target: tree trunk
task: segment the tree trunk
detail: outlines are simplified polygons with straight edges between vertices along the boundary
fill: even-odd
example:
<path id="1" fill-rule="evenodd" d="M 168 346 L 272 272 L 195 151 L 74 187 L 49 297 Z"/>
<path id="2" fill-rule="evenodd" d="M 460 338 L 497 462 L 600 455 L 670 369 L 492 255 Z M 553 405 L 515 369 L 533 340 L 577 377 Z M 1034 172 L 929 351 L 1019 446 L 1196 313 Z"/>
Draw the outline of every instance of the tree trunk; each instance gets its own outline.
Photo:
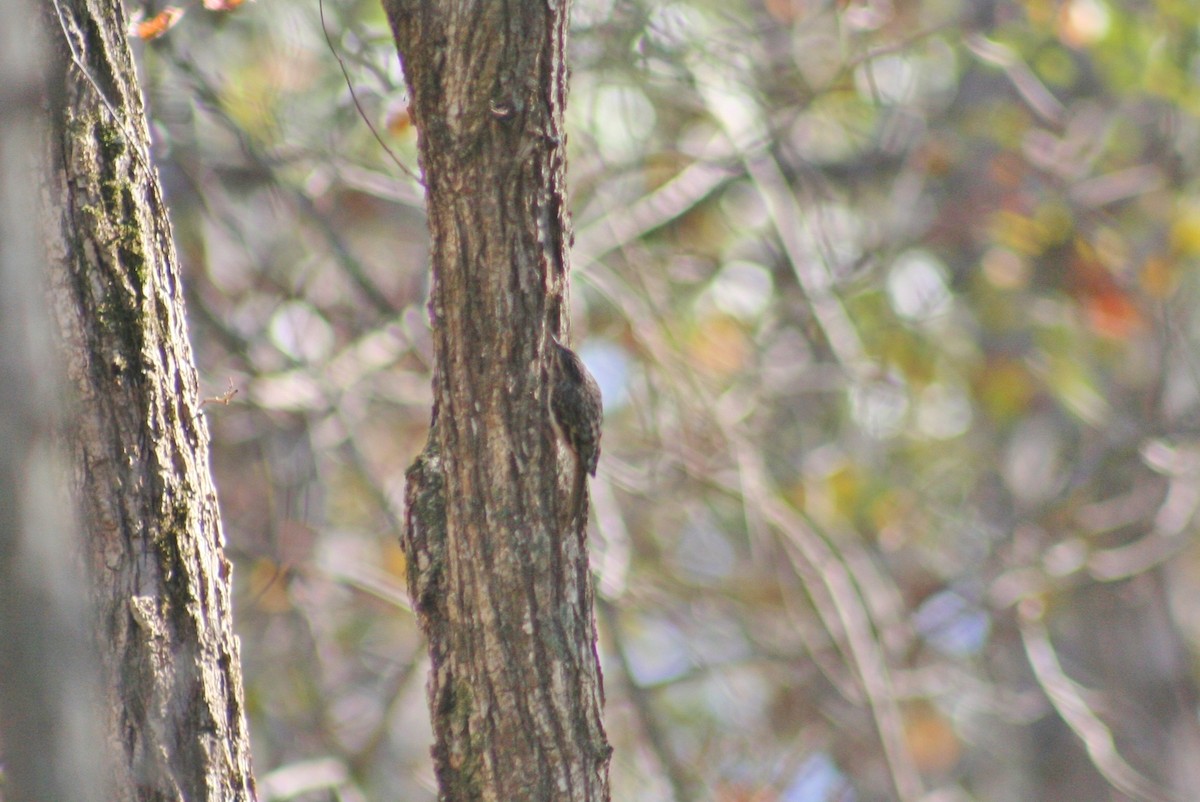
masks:
<path id="1" fill-rule="evenodd" d="M 222 554 L 223 539 L 208 461 L 209 435 L 200 406 L 171 232 L 156 173 L 150 165 L 148 132 L 120 0 L 58 0 L 47 17 L 59 63 L 53 77 L 59 98 L 51 147 L 49 230 L 53 293 L 77 404 L 70 433 L 79 503 L 86 533 L 85 560 L 89 572 L 103 666 L 108 746 L 116 765 L 114 785 L 117 799 L 231 802 L 254 799 L 237 639 L 231 629 L 230 566 Z"/>
<path id="2" fill-rule="evenodd" d="M 602 697 L 584 519 L 571 510 L 577 466 L 567 448 L 558 449 L 550 420 L 548 375 L 553 346 L 566 321 L 569 223 L 564 200 L 565 2 L 515 4 L 383 0 L 406 72 L 426 191 L 432 244 L 431 318 L 435 347 L 433 426 L 426 450 L 408 472 L 405 547 L 409 562 L 409 586 L 433 658 L 428 698 L 436 737 L 433 753 L 442 800 L 607 800 L 610 750 L 601 720 Z"/>

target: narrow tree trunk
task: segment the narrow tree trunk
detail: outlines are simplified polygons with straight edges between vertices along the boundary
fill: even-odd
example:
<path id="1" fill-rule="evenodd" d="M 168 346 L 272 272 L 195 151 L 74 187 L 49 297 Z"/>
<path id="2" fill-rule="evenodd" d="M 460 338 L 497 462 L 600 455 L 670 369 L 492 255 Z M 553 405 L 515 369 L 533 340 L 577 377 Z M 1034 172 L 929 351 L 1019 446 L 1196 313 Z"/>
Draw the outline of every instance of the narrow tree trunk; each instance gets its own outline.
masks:
<path id="1" fill-rule="evenodd" d="M 56 0 L 47 16 L 59 62 L 56 78 L 62 102 L 51 143 L 50 244 L 54 296 L 77 403 L 70 432 L 80 506 L 86 533 L 85 560 L 90 573 L 105 680 L 108 746 L 117 760 L 115 783 L 117 799 L 227 802 L 254 799 L 237 639 L 231 630 L 230 567 L 222 553 L 222 535 L 208 461 L 209 436 L 199 402 L 171 233 L 156 174 L 150 164 L 147 126 L 119 0 Z"/>
<path id="2" fill-rule="evenodd" d="M 430 304 L 436 356 L 433 425 L 427 449 L 409 471 L 405 548 L 410 562 L 409 585 L 431 652 L 430 705 L 436 740 L 433 751 L 442 800 L 608 800 L 608 745 L 601 721 L 601 689 L 584 521 L 571 514 L 572 484 L 577 468 L 569 451 L 556 448 L 548 404 L 551 335 L 559 335 L 564 325 L 569 223 L 564 203 L 565 2 L 509 4 L 384 0 L 405 69 L 426 187 L 432 246 L 432 295 Z"/>

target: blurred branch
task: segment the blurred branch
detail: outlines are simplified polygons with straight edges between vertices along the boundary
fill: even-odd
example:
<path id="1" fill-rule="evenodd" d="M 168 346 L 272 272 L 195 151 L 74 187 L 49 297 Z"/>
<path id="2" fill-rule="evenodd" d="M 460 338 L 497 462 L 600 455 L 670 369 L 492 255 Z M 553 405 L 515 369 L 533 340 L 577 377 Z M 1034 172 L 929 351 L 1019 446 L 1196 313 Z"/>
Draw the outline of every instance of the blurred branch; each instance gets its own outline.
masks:
<path id="1" fill-rule="evenodd" d="M 92 802 L 112 797 L 109 781 L 112 764 L 98 716 L 104 701 L 90 628 L 97 624 L 83 578 L 79 527 L 68 476 L 83 465 L 68 459 L 62 438 L 66 421 L 62 356 L 51 327 L 49 280 L 41 217 L 50 217 L 59 210 L 38 207 L 55 177 L 46 165 L 47 108 L 61 109 L 62 94 L 49 95 L 45 72 L 52 59 L 43 26 L 49 16 L 35 1 L 10 4 L 0 39 L 0 67 L 6 77 L 0 85 L 0 491 L 0 796 L 19 802 L 67 799 Z"/>
<path id="2" fill-rule="evenodd" d="M 843 653 L 845 664 L 856 672 L 874 720 L 898 798 L 907 802 L 921 799 L 925 793 L 922 781 L 906 742 L 904 727 L 883 649 L 872 621 L 872 615 L 847 560 L 831 542 L 816 531 L 813 525 L 770 490 L 770 479 L 760 451 L 743 431 L 744 426 L 739 415 L 714 415 L 737 459 L 737 482 L 713 478 L 714 483 L 738 499 L 754 516 L 761 516 L 770 529 L 780 534 L 779 542 L 837 648 Z M 822 668 L 835 673 L 837 668 Z"/>
<path id="3" fill-rule="evenodd" d="M 577 233 L 574 255 L 575 263 L 583 269 L 612 253 L 681 217 L 737 176 L 725 162 L 734 153 L 706 153 L 665 184 L 628 205 L 607 209 L 597 218 L 581 225 Z"/>
<path id="4" fill-rule="evenodd" d="M 817 322 L 837 360 L 850 377 L 861 380 L 871 363 L 867 360 L 857 332 L 840 300 L 833 291 L 834 280 L 828 260 L 829 247 L 824 248 L 820 259 L 815 259 L 805 252 L 798 236 L 805 226 L 817 226 L 803 213 L 776 160 L 769 156 L 757 158 L 745 155 L 747 171 L 767 206 L 769 215 L 793 271 Z"/>
<path id="5" fill-rule="evenodd" d="M 984 681 L 966 667 L 949 662 L 940 662 L 916 669 L 893 672 L 893 689 L 897 699 L 905 701 L 935 699 L 967 699 L 971 709 L 982 710 L 1002 720 L 1023 726 L 1033 723 L 1047 712 L 1048 706 L 1043 694 L 1034 689 L 1009 690 L 990 682 Z"/>
<path id="6" fill-rule="evenodd" d="M 258 784 L 259 792 L 264 802 L 273 802 L 291 799 L 314 791 L 326 791 L 342 802 L 364 802 L 364 796 L 352 785 L 349 771 L 344 762 L 336 758 L 326 757 L 291 763 L 274 770 L 261 778 Z"/>
<path id="7" fill-rule="evenodd" d="M 1037 680 L 1061 718 L 1080 739 L 1097 770 L 1117 791 L 1146 802 L 1173 802 L 1170 794 L 1131 767 L 1118 752 L 1109 729 L 1085 700 L 1085 689 L 1065 675 L 1041 618 L 1043 610 L 1039 602 L 1028 600 L 1019 609 L 1019 629 L 1027 658 Z"/>
<path id="8" fill-rule="evenodd" d="M 411 208 L 422 209 L 423 197 L 411 184 L 397 182 L 394 176 L 379 170 L 369 168 L 335 156 L 324 166 L 331 166 L 336 172 L 336 176 L 344 185 L 375 197 Z"/>
<path id="9" fill-rule="evenodd" d="M 673 799 L 677 802 L 690 802 L 700 798 L 695 790 L 696 782 L 694 777 L 675 756 L 668 742 L 666 728 L 659 719 L 648 691 L 640 685 L 630 665 L 623 627 L 620 621 L 619 612 L 613 604 L 602 596 L 597 595 L 596 605 L 601 618 L 606 627 L 630 702 L 650 748 L 656 757 L 672 789 Z"/>
<path id="10" fill-rule="evenodd" d="M 792 594 L 784 592 L 784 608 L 789 612 L 810 657 L 830 683 L 851 703 L 862 704 L 864 700 L 861 687 L 864 681 L 861 670 L 847 672 L 845 668 L 856 665 L 853 650 L 847 648 L 847 626 L 840 612 L 859 604 L 851 588 L 849 598 L 841 604 L 836 597 L 839 591 L 846 591 L 845 586 L 835 587 L 824 574 L 820 561 L 796 559 L 789 553 L 791 570 L 800 581 L 808 600 L 827 634 L 828 642 L 841 657 L 840 663 L 830 659 L 827 647 L 816 642 L 818 635 L 808 623 L 808 618 L 793 601 Z M 779 532 L 780 517 L 772 507 L 776 502 L 767 489 L 765 467 L 760 464 L 760 451 L 739 434 L 732 421 L 725 420 L 725 434 L 732 444 L 737 461 L 739 486 L 727 485 L 723 489 L 736 495 L 748 515 L 763 520 L 767 529 L 774 525 Z M 826 553 L 822 559 L 832 559 L 832 553 Z"/>
<path id="11" fill-rule="evenodd" d="M 242 152 L 257 170 L 270 177 L 272 186 L 286 194 L 303 217 L 313 223 L 324 239 L 335 262 L 361 294 L 380 314 L 391 316 L 400 311 L 372 279 L 328 216 L 318 210 L 310 195 L 279 174 L 273 160 L 267 157 L 244 130 L 225 110 L 218 91 L 191 60 L 184 55 L 171 50 L 171 64 L 191 82 L 191 88 L 213 120 L 235 136 Z"/>
<path id="12" fill-rule="evenodd" d="M 898 797 L 905 802 L 922 799 L 924 792 L 923 783 L 907 744 L 904 727 L 883 649 L 873 629 L 869 612 L 844 561 L 833 547 L 812 529 L 811 524 L 789 510 L 777 498 L 760 498 L 771 522 L 782 534 L 786 553 L 801 576 L 809 570 L 817 572 L 834 603 L 838 619 L 853 658 L 852 663 L 859 675 L 872 712 Z"/>
<path id="13" fill-rule="evenodd" d="M 347 558 L 324 562 L 315 569 L 328 580 L 352 588 L 398 609 L 411 613 L 412 606 L 402 580 L 384 570 L 360 560 Z"/>
<path id="14" fill-rule="evenodd" d="M 770 487 L 761 453 L 744 430 L 744 417 L 728 399 L 723 403 L 716 403 L 693 371 L 675 365 L 680 353 L 663 344 L 648 325 L 640 342 L 661 361 L 660 375 L 689 389 L 679 391 L 678 400 L 682 407 L 696 407 L 682 418 L 715 422 L 739 464 L 736 483 L 700 466 L 708 460 L 685 451 L 686 438 L 675 438 L 667 452 L 682 460 L 696 476 L 736 498 L 742 504 L 751 534 L 759 528 L 754 519 L 761 516 L 768 530 L 780 532 L 785 551 L 834 647 L 843 655 L 841 666 L 851 667 L 863 687 L 900 800 L 918 800 L 924 792 L 920 777 L 906 745 L 903 724 L 892 690 L 881 645 L 876 640 L 869 613 L 846 564 L 833 548 L 766 488 Z M 807 629 L 799 630 L 812 649 L 810 657 L 849 700 L 859 698 L 852 683 L 846 681 L 844 669 L 828 660 Z M 598 278 L 596 284 L 630 302 L 625 308 L 631 319 L 652 321 L 660 317 L 648 308 L 643 315 L 629 310 L 648 303 L 643 297 L 617 285 L 611 272 Z"/>
<path id="15" fill-rule="evenodd" d="M 426 676 L 429 666 L 415 654 L 412 659 L 396 667 L 386 682 L 380 697 L 383 702 L 384 713 L 379 719 L 376 725 L 365 739 L 363 745 L 351 758 L 353 770 L 357 773 L 365 772 L 374 764 L 392 732 L 393 724 L 392 718 L 409 685 L 413 679 Z"/>
<path id="16" fill-rule="evenodd" d="M 965 37 L 963 41 L 966 48 L 982 62 L 1001 68 L 1027 106 L 1047 123 L 1057 128 L 1065 124 L 1065 109 L 1028 66 L 1013 50 L 976 32 Z"/>

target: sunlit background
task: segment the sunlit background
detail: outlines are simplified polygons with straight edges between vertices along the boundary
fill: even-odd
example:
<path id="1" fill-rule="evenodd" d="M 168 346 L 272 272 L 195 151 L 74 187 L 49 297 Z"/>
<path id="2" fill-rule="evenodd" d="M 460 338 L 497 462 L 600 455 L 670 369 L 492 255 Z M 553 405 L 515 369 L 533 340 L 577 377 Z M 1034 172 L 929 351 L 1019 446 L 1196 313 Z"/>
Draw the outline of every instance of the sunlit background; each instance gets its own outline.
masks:
<path id="1" fill-rule="evenodd" d="M 955 0 L 574 2 L 568 130 L 574 223 L 573 336 L 606 395 L 604 455 L 593 491 L 591 532 L 615 799 L 743 802 L 1168 800 L 1200 786 L 1197 661 L 1200 650 L 1200 377 L 1197 256 L 1200 252 L 1200 21 L 1184 0 Z M 400 65 L 378 2 L 326 2 L 323 28 L 317 4 L 261 0 L 214 12 L 193 4 L 156 40 L 136 41 L 188 294 L 235 580 L 255 762 L 265 800 L 434 800 L 423 644 L 407 602 L 398 532 L 405 469 L 424 444 L 431 405 L 426 233 L 416 154 Z"/>

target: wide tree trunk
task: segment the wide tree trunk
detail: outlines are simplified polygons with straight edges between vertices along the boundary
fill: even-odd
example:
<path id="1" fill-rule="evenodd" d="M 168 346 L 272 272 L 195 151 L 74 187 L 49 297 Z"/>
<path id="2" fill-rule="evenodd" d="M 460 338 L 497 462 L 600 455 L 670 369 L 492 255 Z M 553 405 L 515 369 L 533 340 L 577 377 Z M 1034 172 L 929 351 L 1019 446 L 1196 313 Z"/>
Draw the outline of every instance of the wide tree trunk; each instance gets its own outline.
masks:
<path id="1" fill-rule="evenodd" d="M 431 314 L 436 356 L 433 423 L 427 449 L 409 471 L 405 548 L 409 561 L 409 585 L 432 656 L 429 700 L 436 740 L 433 751 L 442 800 L 607 800 L 609 748 L 601 719 L 602 696 L 586 542 L 586 517 L 573 514 L 576 465 L 568 449 L 556 447 L 548 404 L 553 335 L 565 341 L 569 222 L 564 200 L 565 2 L 510 4 L 384 0 L 411 92 L 411 114 L 417 128 L 432 242 Z"/>
<path id="2" fill-rule="evenodd" d="M 86 541 L 84 558 L 90 577 L 103 665 L 108 747 L 115 765 L 115 799 L 233 802 L 254 799 L 238 646 L 231 624 L 230 566 L 222 554 L 223 539 L 208 461 L 209 439 L 184 319 L 182 291 L 167 213 L 150 156 L 148 132 L 120 0 L 57 0 L 46 14 L 58 63 L 55 71 L 56 119 L 51 140 L 48 224 L 53 293 L 75 399 L 69 436 Z"/>

